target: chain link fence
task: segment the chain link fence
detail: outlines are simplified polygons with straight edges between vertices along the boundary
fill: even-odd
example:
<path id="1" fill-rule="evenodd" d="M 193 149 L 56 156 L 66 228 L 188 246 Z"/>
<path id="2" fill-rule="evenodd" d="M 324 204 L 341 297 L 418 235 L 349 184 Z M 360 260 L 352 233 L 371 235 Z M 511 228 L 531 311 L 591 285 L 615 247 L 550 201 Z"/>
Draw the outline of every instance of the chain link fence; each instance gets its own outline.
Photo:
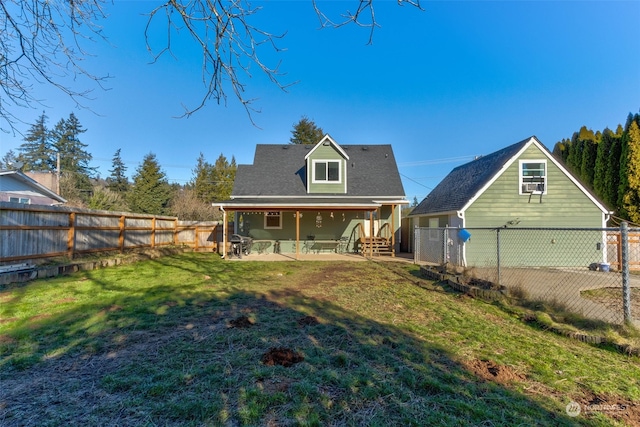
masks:
<path id="1" fill-rule="evenodd" d="M 629 229 L 624 222 L 620 228 L 529 228 L 515 227 L 485 228 L 416 228 L 414 257 L 415 263 L 442 266 L 446 266 L 449 271 L 458 273 L 467 278 L 486 282 L 505 287 L 510 294 L 532 301 L 543 301 L 567 312 L 576 313 L 590 319 L 616 324 L 626 323 L 640 326 L 640 229 Z"/>

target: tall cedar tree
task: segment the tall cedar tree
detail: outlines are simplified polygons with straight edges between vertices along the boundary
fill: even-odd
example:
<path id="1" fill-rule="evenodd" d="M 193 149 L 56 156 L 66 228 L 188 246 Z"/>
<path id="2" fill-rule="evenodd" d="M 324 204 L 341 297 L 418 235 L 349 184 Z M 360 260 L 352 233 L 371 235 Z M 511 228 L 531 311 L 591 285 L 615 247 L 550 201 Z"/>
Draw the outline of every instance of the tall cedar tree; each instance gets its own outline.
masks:
<path id="1" fill-rule="evenodd" d="M 584 126 L 572 136 L 571 140 L 564 139 L 556 144 L 553 151 L 555 157 L 562 161 L 569 170 L 583 181 L 605 204 L 608 208 L 613 210 L 618 217 L 635 222 L 639 219 L 640 214 L 634 214 L 640 209 L 639 204 L 640 200 L 636 200 L 637 194 L 633 186 L 639 171 L 633 163 L 637 158 L 633 142 L 635 128 L 640 128 L 640 114 L 629 114 L 625 126 L 618 125 L 615 134 L 608 129 L 595 133 Z"/>
<path id="2" fill-rule="evenodd" d="M 323 138 L 324 134 L 323 130 L 312 121 L 305 116 L 303 116 L 298 123 L 294 124 L 293 130 L 291 131 L 292 135 L 290 139 L 290 144 L 316 144 Z"/>
<path id="3" fill-rule="evenodd" d="M 161 169 L 154 153 L 150 153 L 145 156 L 141 165 L 137 168 L 136 173 L 133 178 L 133 184 L 127 198 L 128 206 L 132 212 L 159 215 L 167 214 L 169 202 L 172 196 L 172 189 L 168 182 L 165 174 Z"/>
<path id="4" fill-rule="evenodd" d="M 42 114 L 30 128 L 24 138 L 24 142 L 18 148 L 19 153 L 18 160 L 24 163 L 23 170 L 30 171 L 48 171 L 52 172 L 56 170 L 56 162 L 54 150 L 51 140 L 52 136 L 50 131 L 47 128 L 47 122 L 48 118 L 44 112 Z"/>
<path id="5" fill-rule="evenodd" d="M 607 128 L 605 128 L 597 145 L 595 155 L 595 159 L 593 171 L 593 181 L 592 186 L 596 194 L 602 198 L 605 203 L 610 199 L 607 197 L 608 189 L 606 181 L 606 173 L 608 165 L 608 155 L 612 145 L 613 140 L 615 136 L 611 130 Z"/>
<path id="6" fill-rule="evenodd" d="M 121 157 L 121 149 L 119 148 L 115 153 L 112 162 L 112 169 L 109 170 L 110 176 L 106 180 L 108 189 L 113 192 L 124 196 L 128 191 L 130 187 L 129 181 L 125 174 L 127 169 Z"/>
<path id="7" fill-rule="evenodd" d="M 628 131 L 627 156 L 626 172 L 627 174 L 627 187 L 622 198 L 622 206 L 627 215 L 628 219 L 635 224 L 640 224 L 640 128 L 636 121 L 632 121 Z"/>

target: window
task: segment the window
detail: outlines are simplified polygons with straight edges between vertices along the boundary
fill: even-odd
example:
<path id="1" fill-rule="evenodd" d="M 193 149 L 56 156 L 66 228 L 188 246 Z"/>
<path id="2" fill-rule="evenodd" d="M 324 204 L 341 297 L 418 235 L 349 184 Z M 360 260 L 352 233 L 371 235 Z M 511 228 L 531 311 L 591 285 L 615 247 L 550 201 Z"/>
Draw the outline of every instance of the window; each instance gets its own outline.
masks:
<path id="1" fill-rule="evenodd" d="M 30 204 L 30 199 L 28 198 L 22 198 L 14 197 L 10 197 L 9 200 L 9 202 L 25 204 Z"/>
<path id="2" fill-rule="evenodd" d="M 429 218 L 429 240 L 433 241 L 437 241 L 440 240 L 439 219 L 437 218 Z"/>
<path id="3" fill-rule="evenodd" d="M 313 161 L 314 169 L 313 182 L 328 183 L 340 183 L 340 161 L 320 160 L 322 161 Z"/>
<path id="4" fill-rule="evenodd" d="M 547 189 L 546 160 L 520 160 L 520 194 L 530 194 L 534 193 L 539 194 L 546 194 Z"/>
<path id="5" fill-rule="evenodd" d="M 282 223 L 281 221 L 282 217 L 281 212 L 265 212 L 264 218 L 264 229 L 282 229 Z"/>

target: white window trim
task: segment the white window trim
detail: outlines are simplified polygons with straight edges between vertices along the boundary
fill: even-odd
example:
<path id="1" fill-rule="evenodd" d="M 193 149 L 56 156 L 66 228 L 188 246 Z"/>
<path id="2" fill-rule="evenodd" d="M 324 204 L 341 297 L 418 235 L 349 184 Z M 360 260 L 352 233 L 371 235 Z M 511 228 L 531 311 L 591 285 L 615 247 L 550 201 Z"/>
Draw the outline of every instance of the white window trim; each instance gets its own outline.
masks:
<path id="1" fill-rule="evenodd" d="M 265 212 L 264 215 L 264 229 L 282 229 L 282 212 L 280 211 L 272 211 L 270 212 Z M 273 217 L 273 218 L 277 217 L 279 221 L 279 225 L 277 226 L 268 226 L 267 218 L 269 217 Z M 271 214 L 278 214 L 276 215 L 269 215 Z"/>
<path id="2" fill-rule="evenodd" d="M 548 167 L 546 159 L 528 159 L 524 160 L 520 159 L 518 167 L 519 167 L 518 174 L 519 172 L 518 189 L 520 195 L 540 194 L 547 195 L 548 185 Z M 544 191 L 523 192 L 523 178 L 524 180 L 523 171 L 523 164 L 527 164 L 529 163 L 540 163 L 544 164 Z"/>
<path id="3" fill-rule="evenodd" d="M 343 180 L 343 170 L 342 161 L 338 159 L 312 159 L 311 180 L 312 183 L 327 184 L 342 184 Z M 332 162 L 338 163 L 338 180 L 334 181 L 324 180 L 317 180 L 315 172 L 317 163 L 327 163 Z M 327 168 L 327 178 L 328 176 L 328 166 Z"/>

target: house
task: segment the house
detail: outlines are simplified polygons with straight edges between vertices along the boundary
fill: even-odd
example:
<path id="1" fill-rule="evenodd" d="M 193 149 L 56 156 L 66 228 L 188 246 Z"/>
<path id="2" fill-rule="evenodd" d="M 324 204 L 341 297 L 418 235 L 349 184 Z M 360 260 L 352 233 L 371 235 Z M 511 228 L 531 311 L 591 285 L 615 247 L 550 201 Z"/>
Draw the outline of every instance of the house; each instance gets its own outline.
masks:
<path id="1" fill-rule="evenodd" d="M 434 257 L 456 265 L 471 266 L 485 266 L 489 257 L 495 262 L 496 258 L 485 253 L 495 246 L 496 230 L 506 228 L 605 228 L 611 212 L 566 169 L 536 137 L 531 137 L 453 169 L 410 214 L 414 226 L 430 228 L 428 240 L 436 241 L 439 248 L 431 249 Z M 502 233 L 504 238 L 512 238 L 513 242 L 503 241 L 503 247 L 512 247 L 510 257 L 512 264 L 552 265 L 568 253 L 575 253 L 571 240 L 558 231 L 553 237 L 529 242 L 524 233 Z M 600 260 L 606 260 L 606 236 L 601 232 L 594 232 L 593 244 L 583 251 L 581 256 L 571 261 L 577 266 Z M 447 227 L 462 229 L 455 233 L 448 230 L 446 239 L 441 239 L 439 230 Z M 486 233 L 479 229 L 491 229 L 495 231 Z"/>
<path id="2" fill-rule="evenodd" d="M 0 170 L 0 202 L 10 202 L 40 205 L 56 205 L 66 203 L 65 199 L 56 193 L 19 170 Z"/>
<path id="3" fill-rule="evenodd" d="M 233 219 L 233 233 L 252 238 L 252 251 L 299 254 L 329 252 L 358 252 L 365 255 L 395 254 L 399 246 L 401 207 L 407 203 L 391 145 L 340 145 L 326 134 L 316 145 L 285 144 L 281 145 L 265 144 L 257 145 L 253 165 L 238 165 L 231 200 L 213 204 L 224 211 L 224 247 L 228 246 L 226 241 L 228 219 Z"/>

